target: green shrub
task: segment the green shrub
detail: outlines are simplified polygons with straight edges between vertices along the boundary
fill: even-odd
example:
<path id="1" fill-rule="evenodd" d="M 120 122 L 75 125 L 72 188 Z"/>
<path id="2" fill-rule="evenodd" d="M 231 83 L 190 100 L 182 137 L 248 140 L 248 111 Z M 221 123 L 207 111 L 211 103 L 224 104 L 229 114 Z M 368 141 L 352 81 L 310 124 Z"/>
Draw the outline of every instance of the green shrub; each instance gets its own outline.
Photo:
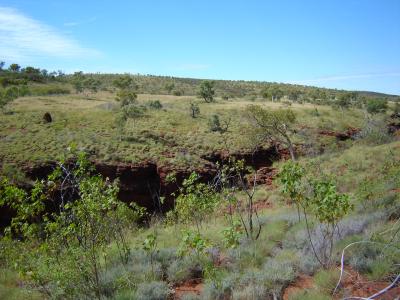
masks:
<path id="1" fill-rule="evenodd" d="M 285 262 L 278 262 L 278 261 L 274 259 L 270 259 L 264 264 L 263 269 L 263 275 L 266 281 L 267 281 L 273 284 L 283 284 L 287 283 L 291 281 L 295 278 L 295 272 L 293 268 L 289 263 Z"/>
<path id="2" fill-rule="evenodd" d="M 337 270 L 331 269 L 329 270 L 322 270 L 318 271 L 314 277 L 314 279 L 315 283 L 319 290 L 325 293 L 329 293 L 330 294 L 334 289 L 336 285 L 339 278 L 339 274 Z"/>
<path id="3" fill-rule="evenodd" d="M 166 283 L 161 281 L 151 281 L 153 282 L 144 283 L 140 284 L 137 289 L 135 295 L 135 299 L 140 300 L 166 300 L 171 292 L 171 291 Z"/>
<path id="4" fill-rule="evenodd" d="M 158 100 L 152 100 L 150 101 L 149 101 L 147 105 L 149 106 L 149 108 L 157 110 L 162 109 L 163 106 L 162 105 L 160 101 Z"/>
<path id="5" fill-rule="evenodd" d="M 260 285 L 255 285 L 251 284 L 239 289 L 238 288 L 233 291 L 232 295 L 232 299 L 237 300 L 263 300 L 267 298 L 268 292 L 264 286 Z"/>
<path id="6" fill-rule="evenodd" d="M 318 291 L 310 290 L 302 290 L 297 292 L 296 292 L 289 296 L 289 300 L 328 300 L 332 299 L 332 297 L 327 295 L 325 295 Z"/>
<path id="7" fill-rule="evenodd" d="M 167 277 L 169 282 L 177 284 L 177 283 L 181 283 L 189 279 L 198 278 L 202 276 L 202 268 L 200 263 L 196 256 L 185 256 L 176 260 L 171 263 L 167 270 Z"/>

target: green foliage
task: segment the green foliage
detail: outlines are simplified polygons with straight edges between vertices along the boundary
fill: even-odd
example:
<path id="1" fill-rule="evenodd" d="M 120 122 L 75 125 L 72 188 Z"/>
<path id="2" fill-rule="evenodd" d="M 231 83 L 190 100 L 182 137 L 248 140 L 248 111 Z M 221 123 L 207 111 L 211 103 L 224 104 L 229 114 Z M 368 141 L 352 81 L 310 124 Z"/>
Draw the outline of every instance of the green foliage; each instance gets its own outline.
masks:
<path id="1" fill-rule="evenodd" d="M 210 242 L 206 239 L 204 239 L 200 233 L 189 230 L 184 230 L 183 233 L 183 237 L 178 252 L 179 256 L 181 256 L 194 253 L 198 256 L 205 254 L 206 249 L 210 246 Z"/>
<path id="2" fill-rule="evenodd" d="M 216 84 L 212 81 L 208 81 L 206 80 L 201 82 L 198 94 L 206 103 L 209 103 L 214 102 L 214 97 L 215 93 L 214 86 Z"/>
<path id="3" fill-rule="evenodd" d="M 154 272 L 154 257 L 157 252 L 158 252 L 157 245 L 157 236 L 154 234 L 149 234 L 143 242 L 142 248 L 147 253 L 150 258 L 150 261 L 153 274 Z"/>
<path id="4" fill-rule="evenodd" d="M 197 227 L 199 227 L 206 217 L 211 215 L 219 202 L 219 196 L 215 193 L 211 187 L 206 184 L 198 182 L 200 178 L 199 175 L 193 172 L 189 177 L 184 180 L 182 186 L 179 191 L 179 196 L 176 198 L 175 209 L 169 213 L 169 218 L 172 219 L 176 218 L 180 222 L 187 224 L 195 221 Z"/>
<path id="5" fill-rule="evenodd" d="M 298 163 L 291 161 L 287 161 L 282 167 L 278 175 L 278 178 L 281 185 L 282 191 L 285 195 L 289 197 L 296 205 L 301 205 L 303 200 L 302 180 L 305 172 L 304 168 Z"/>
<path id="6" fill-rule="evenodd" d="M 321 270 L 317 272 L 314 278 L 315 283 L 318 289 L 322 292 L 327 294 L 331 294 L 334 289 L 339 278 L 339 275 L 337 271 L 332 269 L 330 270 Z"/>
<path id="7" fill-rule="evenodd" d="M 200 109 L 197 103 L 191 102 L 190 105 L 190 114 L 192 118 L 196 118 L 200 113 Z"/>
<path id="8" fill-rule="evenodd" d="M 379 99 L 371 99 L 367 101 L 366 105 L 366 109 L 368 113 L 372 114 L 385 113 L 388 107 L 387 104 L 387 101 Z"/>
<path id="9" fill-rule="evenodd" d="M 152 281 L 154 282 L 143 283 L 138 286 L 134 299 L 141 300 L 166 300 L 171 292 L 168 286 L 165 282 L 159 281 Z"/>
<path id="10" fill-rule="evenodd" d="M 284 93 L 284 91 L 279 87 L 275 85 L 271 85 L 271 86 L 264 88 L 261 93 L 261 96 L 266 99 L 271 98 L 271 102 L 272 101 L 278 100 L 283 97 Z"/>
<path id="11" fill-rule="evenodd" d="M 246 109 L 247 118 L 251 127 L 249 133 L 254 143 L 259 144 L 266 141 L 277 143 L 281 143 L 287 146 L 293 160 L 295 159 L 294 148 L 291 139 L 292 131 L 292 127 L 296 121 L 296 117 L 293 111 L 289 109 L 269 110 L 257 105 L 249 105 Z"/>
<path id="12" fill-rule="evenodd" d="M 132 209 L 123 203 L 117 200 L 118 184 L 105 181 L 99 176 L 90 176 L 90 164 L 86 159 L 85 155 L 79 154 L 76 160 L 76 168 L 69 170 L 62 164 L 49 176 L 47 181 L 37 182 L 29 195 L 19 189 L 12 186 L 4 179 L 0 188 L 2 202 L 15 209 L 16 213 L 8 230 L 8 234 L 17 234 L 25 239 L 22 246 L 27 249 L 13 254 L 9 259 L 17 261 L 16 268 L 24 274 L 30 274 L 30 279 L 35 285 L 40 286 L 50 295 L 57 297 L 73 297 L 79 295 L 90 295 L 100 298 L 102 293 L 100 275 L 104 267 L 103 256 L 108 245 L 114 240 L 117 244 L 122 262 L 126 262 L 129 254 L 129 248 L 124 237 L 126 229 L 143 215 L 143 210 L 133 206 Z M 45 204 L 56 187 L 62 188 L 66 180 L 71 180 L 76 184 L 79 191 L 79 198 L 73 201 L 66 202 L 62 201 L 56 213 L 45 212 Z M 5 238 L 1 242 L 10 247 L 14 247 L 13 243 L 7 244 Z M 46 282 L 51 282 L 52 286 L 48 286 Z"/>
<path id="13" fill-rule="evenodd" d="M 118 91 L 116 96 L 116 100 L 121 103 L 121 107 L 123 107 L 129 105 L 137 104 L 137 96 L 135 92 L 128 90 L 122 90 Z"/>
<path id="14" fill-rule="evenodd" d="M 220 120 L 218 115 L 214 114 L 214 116 L 213 114 L 209 120 L 209 125 L 210 131 L 216 132 L 220 132 L 222 130 Z"/>
<path id="15" fill-rule="evenodd" d="M 163 106 L 162 105 L 160 101 L 158 100 L 152 100 L 148 102 L 148 106 L 152 109 L 156 109 L 157 110 L 162 109 Z"/>
<path id="16" fill-rule="evenodd" d="M 124 75 L 115 79 L 112 83 L 113 85 L 121 90 L 127 90 L 131 89 L 132 90 L 136 89 L 136 85 L 132 77 L 128 75 Z"/>
<path id="17" fill-rule="evenodd" d="M 223 237 L 223 241 L 226 248 L 237 248 L 240 244 L 240 239 L 243 234 L 243 230 L 241 222 L 238 220 L 234 220 L 232 225 L 231 226 L 226 228 L 222 231 Z"/>
<path id="18" fill-rule="evenodd" d="M 83 83 L 84 79 L 83 72 L 75 72 L 72 78 L 71 82 L 74 87 L 76 92 L 79 93 L 83 92 L 84 90 L 84 85 Z"/>
<path id="19" fill-rule="evenodd" d="M 353 207 L 350 201 L 349 195 L 345 194 L 338 194 L 336 186 L 333 181 L 325 180 L 319 181 L 313 181 L 313 195 L 311 199 L 307 199 L 307 203 L 311 208 L 319 222 L 324 223 L 331 224 L 335 224 L 346 215 L 348 214 Z"/>

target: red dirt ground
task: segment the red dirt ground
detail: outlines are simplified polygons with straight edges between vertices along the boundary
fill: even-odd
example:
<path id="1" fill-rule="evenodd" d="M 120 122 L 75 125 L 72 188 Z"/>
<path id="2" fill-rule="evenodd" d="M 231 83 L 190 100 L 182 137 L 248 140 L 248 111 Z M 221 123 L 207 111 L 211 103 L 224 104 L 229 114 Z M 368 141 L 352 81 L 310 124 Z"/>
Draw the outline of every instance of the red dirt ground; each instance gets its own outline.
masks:
<path id="1" fill-rule="evenodd" d="M 177 300 L 181 299 L 184 295 L 189 294 L 201 295 L 200 294 L 203 289 L 203 284 L 200 279 L 192 279 L 174 288 L 174 295 L 173 299 Z"/>
<path id="2" fill-rule="evenodd" d="M 343 296 L 348 297 L 352 296 L 357 297 L 369 297 L 388 286 L 391 282 L 370 281 L 355 271 L 350 269 L 346 268 L 341 284 L 341 286 L 337 293 L 332 299 L 343 299 Z M 283 296 L 283 300 L 289 300 L 291 295 L 306 289 L 310 289 L 314 288 L 313 277 L 305 275 L 300 275 L 295 282 L 288 286 L 284 291 Z M 399 299 L 400 295 L 400 286 L 397 286 L 381 296 L 373 299 L 384 300 L 388 300 Z"/>
<path id="3" fill-rule="evenodd" d="M 288 300 L 291 295 L 301 291 L 301 290 L 308 289 L 312 288 L 314 284 L 313 285 L 313 280 L 311 276 L 305 275 L 300 275 L 294 283 L 288 286 L 285 290 L 283 294 L 283 300 Z"/>

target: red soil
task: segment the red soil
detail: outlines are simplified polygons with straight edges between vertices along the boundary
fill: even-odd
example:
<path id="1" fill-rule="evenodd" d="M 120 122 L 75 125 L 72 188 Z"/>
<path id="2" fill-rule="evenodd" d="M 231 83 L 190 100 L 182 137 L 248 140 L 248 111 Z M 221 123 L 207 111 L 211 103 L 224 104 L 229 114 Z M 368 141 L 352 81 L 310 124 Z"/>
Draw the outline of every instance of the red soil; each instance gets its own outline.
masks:
<path id="1" fill-rule="evenodd" d="M 200 295 L 203 289 L 203 284 L 200 279 L 192 279 L 174 288 L 174 295 L 173 299 L 179 300 L 180 299 L 185 295 L 187 294 L 191 294 Z"/>

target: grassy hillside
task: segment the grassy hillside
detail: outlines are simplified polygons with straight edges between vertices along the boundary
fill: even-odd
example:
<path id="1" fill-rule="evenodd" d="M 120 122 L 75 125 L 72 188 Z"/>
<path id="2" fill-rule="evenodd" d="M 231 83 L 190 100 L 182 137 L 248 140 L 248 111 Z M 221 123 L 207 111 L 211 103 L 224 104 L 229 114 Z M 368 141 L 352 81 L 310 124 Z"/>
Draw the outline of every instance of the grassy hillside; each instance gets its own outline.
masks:
<path id="1" fill-rule="evenodd" d="M 0 235 L 0 299 L 302 299 L 340 299 L 349 295 L 367 297 L 386 287 L 399 276 L 400 154 L 398 108 L 392 96 L 365 92 L 353 93 L 300 86 L 238 81 L 216 81 L 214 102 L 208 103 L 197 96 L 200 80 L 137 75 L 123 88 L 114 82 L 120 75 L 79 74 L 74 76 L 36 74 L 34 80 L 23 71 L 1 73 L 8 80 L 1 89 L 2 111 L 0 117 L 0 218 L 7 221 Z M 246 153 L 251 159 L 255 148 L 269 147 L 276 136 L 264 134 L 283 130 L 295 145 L 296 161 L 289 160 L 284 139 L 280 139 L 281 157 L 263 157 L 268 163 L 234 160 L 234 153 Z M 26 183 L 23 172 L 27 166 L 39 166 L 48 161 L 58 161 L 58 167 L 43 172 L 38 181 Z M 205 166 L 214 168 L 201 178 L 195 173 L 176 172 L 181 169 L 198 170 Z M 143 197 L 145 192 L 153 209 L 146 211 L 137 205 Z M 344 258 L 344 275 L 337 289 L 341 266 L 341 251 L 348 246 Z M 400 293 L 400 287 L 395 287 L 382 299 L 392 299 Z M 102 176 L 95 176 L 94 163 L 103 163 Z M 249 114 L 260 111 L 262 127 Z M 282 92 L 271 101 L 270 94 L 276 92 L 275 86 Z M 153 167 L 152 173 L 143 166 L 146 162 Z M 170 209 L 166 214 L 161 212 L 166 203 Z M 192 117 L 193 107 L 200 109 Z"/>
<path id="2" fill-rule="evenodd" d="M 194 96 L 180 96 L 139 94 L 138 101 L 145 107 L 151 100 L 159 100 L 162 105 L 161 109 L 148 108 L 142 117 L 128 121 L 122 139 L 115 122 L 118 110 L 118 104 L 114 99 L 114 94 L 107 92 L 100 92 L 87 98 L 77 95 L 47 96 L 32 96 L 20 98 L 7 107 L 13 112 L 2 116 L 0 134 L 2 141 L 0 148 L 0 158 L 5 164 L 15 163 L 22 164 L 56 159 L 72 142 L 80 148 L 90 151 L 95 159 L 106 161 L 137 163 L 146 160 L 150 160 L 171 165 L 201 164 L 201 156 L 220 150 L 228 149 L 233 152 L 243 149 L 251 150 L 252 145 L 241 132 L 246 123 L 243 110 L 248 104 L 258 104 L 269 109 L 287 108 L 287 104 L 262 101 L 253 102 L 246 99 L 223 100 L 217 97 L 217 103 L 209 104 L 203 103 Z M 292 104 L 291 109 L 297 113 L 299 126 L 306 126 L 316 129 L 327 129 L 343 131 L 349 127 L 360 127 L 363 122 L 363 113 L 357 109 L 344 113 L 327 106 L 316 106 L 309 104 Z M 225 133 L 213 132 L 209 128 L 210 117 L 216 113 L 222 121 L 230 121 L 229 131 Z M 199 102 L 200 114 L 196 119 L 190 116 L 190 102 Z M 50 112 L 54 122 L 44 124 L 42 118 L 45 112 Z M 306 143 L 299 135 L 299 143 Z"/>

